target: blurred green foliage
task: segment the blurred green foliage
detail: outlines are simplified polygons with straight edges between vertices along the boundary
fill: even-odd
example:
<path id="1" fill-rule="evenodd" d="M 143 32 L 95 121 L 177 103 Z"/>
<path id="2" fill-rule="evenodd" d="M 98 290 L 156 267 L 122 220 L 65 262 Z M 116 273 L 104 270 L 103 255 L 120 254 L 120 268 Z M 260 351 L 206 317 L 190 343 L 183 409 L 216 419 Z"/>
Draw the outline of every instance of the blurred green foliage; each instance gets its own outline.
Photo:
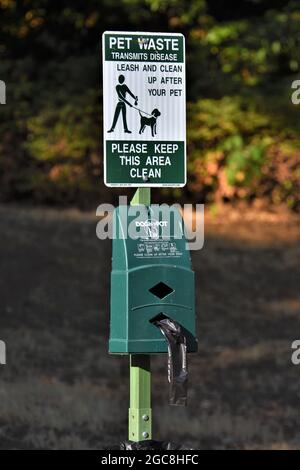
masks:
<path id="1" fill-rule="evenodd" d="M 55 0 L 0 0 L 0 78 L 7 82 L 7 105 L 1 107 L 0 138 L 0 176 L 2 200 L 26 199 L 52 203 L 85 203 L 108 194 L 108 190 L 102 185 L 101 77 L 100 37 L 104 30 L 178 31 L 185 34 L 187 43 L 188 151 L 188 184 L 181 194 L 186 198 L 199 202 L 244 201 L 264 200 L 269 204 L 284 204 L 293 209 L 298 207 L 300 142 L 299 129 L 299 108 L 291 104 L 291 82 L 299 77 L 300 61 L 300 2 L 275 0 L 193 0 L 114 0 L 63 2 Z M 178 198 L 178 191 L 164 190 L 164 195 Z"/>

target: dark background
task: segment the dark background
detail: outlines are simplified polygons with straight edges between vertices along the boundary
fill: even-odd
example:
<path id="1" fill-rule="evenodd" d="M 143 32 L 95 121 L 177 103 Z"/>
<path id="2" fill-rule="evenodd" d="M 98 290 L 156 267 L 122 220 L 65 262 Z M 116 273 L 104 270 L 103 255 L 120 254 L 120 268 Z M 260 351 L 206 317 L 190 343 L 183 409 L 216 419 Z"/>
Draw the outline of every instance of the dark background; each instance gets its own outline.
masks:
<path id="1" fill-rule="evenodd" d="M 161 189 L 152 190 L 152 201 L 206 202 L 205 247 L 191 256 L 196 274 L 199 353 L 189 357 L 190 376 L 188 409 L 169 408 L 166 359 L 165 355 L 153 357 L 153 394 L 154 438 L 189 443 L 195 448 L 299 448 L 299 368 L 291 363 L 291 342 L 299 338 L 299 148 L 299 107 L 291 104 L 291 82 L 299 78 L 300 56 L 299 51 L 300 1 L 123 0 L 58 2 L 0 0 L 0 77 L 7 85 L 7 104 L 0 107 L 0 339 L 7 343 L 7 364 L 0 367 L 0 449 L 99 449 L 114 445 L 127 437 L 128 379 L 128 358 L 108 355 L 110 256 L 111 242 L 97 240 L 95 209 L 102 202 L 115 202 L 123 190 L 105 188 L 102 179 L 102 98 L 100 38 L 103 30 L 183 31 L 187 42 L 188 184 L 183 190 Z"/>
<path id="2" fill-rule="evenodd" d="M 297 79 L 300 65 L 300 16 L 299 1 L 250 0 L 246 1 L 186 0 L 112 0 L 63 2 L 59 1 L 1 0 L 0 5 L 0 29 L 1 79 L 7 83 L 7 105 L 1 107 L 0 140 L 0 180 L 2 201 L 17 200 L 62 205 L 74 204 L 87 208 L 101 198 L 113 199 L 112 191 L 106 189 L 102 181 L 102 122 L 101 33 L 106 30 L 176 31 L 185 34 L 187 47 L 188 153 L 188 183 L 185 189 L 156 191 L 155 197 L 212 203 L 250 203 L 297 208 L 299 185 L 299 109 L 291 103 L 292 81 Z"/>

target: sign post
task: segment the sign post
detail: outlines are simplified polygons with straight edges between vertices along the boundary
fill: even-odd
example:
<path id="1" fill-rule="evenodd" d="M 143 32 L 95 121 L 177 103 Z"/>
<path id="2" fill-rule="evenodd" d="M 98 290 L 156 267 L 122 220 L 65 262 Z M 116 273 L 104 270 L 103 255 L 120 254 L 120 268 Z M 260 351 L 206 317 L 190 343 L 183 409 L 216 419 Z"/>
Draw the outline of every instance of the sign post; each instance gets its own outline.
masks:
<path id="1" fill-rule="evenodd" d="M 186 143 L 185 84 L 185 47 L 184 36 L 180 34 L 161 33 L 105 32 L 103 36 L 103 74 L 104 92 L 103 97 L 104 119 L 103 123 L 104 133 L 104 181 L 107 186 L 156 187 L 183 187 L 186 182 Z"/>
<path id="2" fill-rule="evenodd" d="M 182 34 L 173 33 L 117 32 L 108 31 L 103 34 L 103 105 L 104 163 L 104 183 L 110 187 L 138 187 L 130 205 L 146 206 L 151 209 L 150 187 L 183 187 L 186 183 L 185 42 Z M 196 349 L 188 344 L 184 335 L 189 329 L 189 336 L 194 337 L 193 274 L 191 270 L 189 256 L 173 262 L 171 254 L 177 255 L 175 241 L 161 245 L 156 238 L 148 243 L 139 243 L 140 250 L 148 249 L 165 250 L 170 246 L 176 251 L 157 253 L 152 266 L 140 255 L 134 262 L 130 243 L 122 239 L 114 240 L 111 299 L 111 324 L 110 353 L 130 353 L 130 399 L 128 440 L 135 443 L 152 440 L 151 389 L 151 377 L 150 354 L 161 350 L 161 343 L 166 344 L 162 336 L 176 335 L 176 360 L 169 365 L 169 372 L 174 375 L 171 386 L 181 388 L 180 394 L 174 393 L 172 397 L 173 404 L 185 403 L 183 380 L 186 374 L 186 351 L 191 352 Z M 128 266 L 140 260 L 141 277 L 146 269 L 143 289 L 136 289 L 136 294 L 145 289 L 142 305 L 135 305 L 131 280 L 136 271 Z M 168 287 L 163 276 L 173 277 L 173 285 L 184 286 L 184 295 L 180 294 L 180 289 Z M 161 286 L 168 288 L 168 293 L 152 290 Z M 162 314 L 162 308 L 174 316 L 174 320 Z M 185 330 L 176 322 L 176 318 L 187 324 Z M 154 286 L 147 286 L 150 281 L 159 276 Z M 116 224 L 121 224 L 116 211 Z M 178 359 L 182 352 L 182 365 Z M 180 380 L 175 378 L 180 370 Z M 172 348 L 168 347 L 169 355 Z M 136 314 L 141 309 L 143 313 Z"/>

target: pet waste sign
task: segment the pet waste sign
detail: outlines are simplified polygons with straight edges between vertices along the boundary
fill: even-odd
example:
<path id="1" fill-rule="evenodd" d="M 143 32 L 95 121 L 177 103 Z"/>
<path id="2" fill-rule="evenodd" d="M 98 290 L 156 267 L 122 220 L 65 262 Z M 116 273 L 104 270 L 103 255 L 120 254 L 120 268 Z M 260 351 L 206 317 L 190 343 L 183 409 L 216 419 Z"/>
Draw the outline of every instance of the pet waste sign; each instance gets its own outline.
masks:
<path id="1" fill-rule="evenodd" d="M 180 187 L 186 184 L 186 149 L 185 78 L 185 44 L 183 35 L 170 33 L 108 32 L 103 33 L 103 98 L 104 118 L 103 122 L 104 134 L 104 181 L 107 186 L 153 187 L 158 186 Z"/>

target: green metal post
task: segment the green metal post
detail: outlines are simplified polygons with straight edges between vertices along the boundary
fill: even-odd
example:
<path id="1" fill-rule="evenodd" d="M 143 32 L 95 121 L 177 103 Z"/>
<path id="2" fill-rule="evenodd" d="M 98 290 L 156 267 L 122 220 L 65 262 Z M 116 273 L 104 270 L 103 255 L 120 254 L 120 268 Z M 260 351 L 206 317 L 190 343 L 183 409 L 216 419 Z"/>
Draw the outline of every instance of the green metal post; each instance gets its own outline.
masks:
<path id="1" fill-rule="evenodd" d="M 152 423 L 151 400 L 151 372 L 150 355 L 135 354 L 130 356 L 130 397 L 129 420 L 129 440 L 137 442 L 143 440 L 148 440 L 152 438 Z M 131 205 L 150 205 L 151 197 L 150 188 L 138 188 L 131 202 Z"/>
<path id="2" fill-rule="evenodd" d="M 135 354 L 130 356 L 130 397 L 129 420 L 129 440 L 137 442 L 143 440 L 151 439 L 152 430 L 151 399 L 151 380 L 150 359 L 150 355 Z"/>
<path id="3" fill-rule="evenodd" d="M 146 205 L 146 206 L 150 205 L 151 201 L 151 192 L 150 188 L 138 188 L 133 197 L 131 201 L 131 205 Z"/>

